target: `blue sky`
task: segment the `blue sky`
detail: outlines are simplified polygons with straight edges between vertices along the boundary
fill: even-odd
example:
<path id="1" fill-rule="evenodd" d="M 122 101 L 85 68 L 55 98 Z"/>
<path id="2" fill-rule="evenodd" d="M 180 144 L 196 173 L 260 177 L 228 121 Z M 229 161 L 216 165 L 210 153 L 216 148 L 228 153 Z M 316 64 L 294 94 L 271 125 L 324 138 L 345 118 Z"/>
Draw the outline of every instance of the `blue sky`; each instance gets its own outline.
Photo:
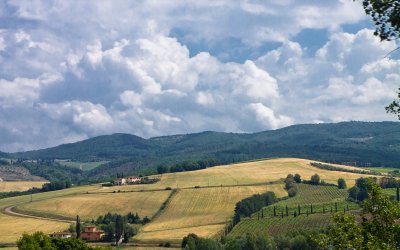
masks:
<path id="1" fill-rule="evenodd" d="M 384 107 L 393 99 L 400 79 L 398 54 L 385 55 L 396 47 L 395 42 L 381 42 L 373 34 L 373 25 L 363 11 L 360 1 L 344 0 L 328 0 L 324 1 L 304 0 L 235 1 L 227 0 L 199 1 L 37 1 L 1 1 L 0 9 L 0 150 L 9 152 L 42 148 L 80 140 L 99 135 L 121 132 L 134 134 L 147 138 L 154 136 L 197 132 L 207 130 L 230 132 L 252 132 L 281 128 L 292 124 L 334 122 L 353 120 L 372 121 L 396 120 L 384 112 Z"/>

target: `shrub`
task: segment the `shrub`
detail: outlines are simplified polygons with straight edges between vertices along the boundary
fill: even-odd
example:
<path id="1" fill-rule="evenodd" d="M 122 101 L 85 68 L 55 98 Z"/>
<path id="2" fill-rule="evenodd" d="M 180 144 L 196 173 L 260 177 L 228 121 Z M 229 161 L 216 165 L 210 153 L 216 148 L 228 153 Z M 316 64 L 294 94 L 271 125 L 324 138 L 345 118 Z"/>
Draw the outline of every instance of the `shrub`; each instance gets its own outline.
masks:
<path id="1" fill-rule="evenodd" d="M 338 188 L 341 189 L 345 189 L 347 187 L 346 182 L 343 178 L 339 178 L 338 181 Z"/>
<path id="2" fill-rule="evenodd" d="M 301 176 L 300 175 L 296 173 L 294 177 L 295 182 L 297 183 L 301 183 Z"/>
<path id="3" fill-rule="evenodd" d="M 315 175 L 311 176 L 310 183 L 313 185 L 319 185 L 320 183 L 320 176 L 317 174 L 313 174 Z"/>
<path id="4" fill-rule="evenodd" d="M 293 197 L 296 196 L 297 192 L 298 191 L 296 186 L 291 187 L 288 191 L 288 193 L 289 197 Z"/>

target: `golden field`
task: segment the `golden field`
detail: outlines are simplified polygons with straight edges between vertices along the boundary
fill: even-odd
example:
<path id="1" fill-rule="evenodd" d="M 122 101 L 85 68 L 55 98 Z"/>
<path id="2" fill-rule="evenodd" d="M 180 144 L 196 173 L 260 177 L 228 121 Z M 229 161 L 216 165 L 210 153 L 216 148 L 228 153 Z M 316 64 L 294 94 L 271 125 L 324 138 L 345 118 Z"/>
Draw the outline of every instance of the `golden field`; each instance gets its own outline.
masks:
<path id="1" fill-rule="evenodd" d="M 18 208 L 25 211 L 42 212 L 46 214 L 51 214 L 65 216 L 71 218 L 72 220 L 78 215 L 84 220 L 96 219 L 98 216 L 103 215 L 109 212 L 123 214 L 128 214 L 129 212 L 138 213 L 140 217 L 148 216 L 150 218 L 158 211 L 162 203 L 167 199 L 171 192 L 172 191 L 155 191 L 153 192 L 141 192 L 119 193 L 98 193 L 80 194 L 72 196 L 61 197 L 29 203 L 19 206 Z"/>
<path id="2" fill-rule="evenodd" d="M 0 214 L 0 243 L 15 243 L 21 236 L 25 232 L 30 233 L 38 231 L 42 231 L 46 233 L 50 233 L 53 232 L 67 229 L 69 227 L 69 223 L 35 219 L 20 217 L 11 216 Z"/>
<path id="3" fill-rule="evenodd" d="M 34 187 L 39 188 L 41 188 L 44 183 L 48 183 L 47 182 L 31 181 L 2 181 L 4 182 L 0 182 L 0 192 L 20 191 L 25 191 L 29 189 Z"/>
<path id="4" fill-rule="evenodd" d="M 37 219 L 14 216 L 4 214 L 2 210 L 7 207 L 25 203 L 30 201 L 30 195 L 24 195 L 26 196 L 21 196 L 3 199 L 0 199 L 0 209 L 2 213 L 0 213 L 0 243 L 15 243 L 18 238 L 25 232 L 30 233 L 37 231 L 42 231 L 46 233 L 50 233 L 56 231 L 64 230 L 69 227 L 69 223 L 53 221 L 42 219 Z M 62 196 L 79 194 L 91 190 L 97 189 L 99 187 L 91 185 L 87 186 L 78 187 L 57 191 L 36 194 L 32 195 L 33 200 L 44 200 L 51 199 Z"/>
<path id="5" fill-rule="evenodd" d="M 228 165 L 218 166 L 196 171 L 173 173 L 153 176 L 162 179 L 158 182 L 151 185 L 134 185 L 118 186 L 107 188 L 102 188 L 101 191 L 108 192 L 115 190 L 134 190 L 159 189 L 165 189 L 166 187 L 177 188 L 185 188 L 197 186 L 203 186 L 240 185 L 244 185 L 276 181 L 285 177 L 290 173 L 294 174 L 297 173 L 301 175 L 302 179 L 310 179 L 313 174 L 319 174 L 322 180 L 331 183 L 337 183 L 337 179 L 341 177 L 344 178 L 349 186 L 353 186 L 357 178 L 367 176 L 359 174 L 345 172 L 324 170 L 314 167 L 309 164 L 313 161 L 295 158 L 280 158 L 274 159 L 241 163 Z M 330 164 L 345 169 L 360 169 L 353 167 Z"/>
<path id="6" fill-rule="evenodd" d="M 139 234 L 134 238 L 140 241 L 146 240 L 149 236 L 161 239 L 165 235 L 170 235 L 168 238 L 174 240 L 181 239 L 189 233 L 195 233 L 205 237 L 214 236 L 222 231 L 226 222 L 233 216 L 235 204 L 239 201 L 250 196 L 268 191 L 274 191 L 278 197 L 282 197 L 286 195 L 283 184 L 272 184 L 274 185 L 227 187 L 221 187 L 186 189 L 178 190 L 165 210 L 162 214 L 149 224 L 144 226 Z"/>
<path id="7" fill-rule="evenodd" d="M 177 190 L 170 200 L 166 208 L 152 221 L 141 229 L 135 240 L 146 242 L 178 242 L 187 234 L 192 232 L 204 237 L 212 237 L 222 232 L 226 222 L 233 216 L 235 204 L 242 199 L 258 193 L 273 191 L 280 197 L 287 195 L 282 184 L 266 184 L 266 182 L 277 181 L 285 177 L 290 173 L 299 173 L 303 179 L 308 179 L 317 172 L 325 182 L 336 183 L 339 177 L 345 178 L 350 188 L 356 179 L 365 175 L 335 171 L 322 170 L 311 166 L 309 160 L 290 158 L 282 158 L 250 162 L 214 167 L 197 171 L 165 174 L 158 176 L 161 180 L 155 184 L 106 187 L 99 185 L 82 186 L 58 191 L 36 194 L 32 196 L 34 202 L 30 202 L 30 196 L 22 196 L 0 200 L 0 210 L 10 206 L 15 206 L 23 210 L 33 211 L 37 213 L 67 216 L 73 218 L 78 214 L 84 219 L 91 219 L 109 212 L 116 212 L 124 214 L 131 212 L 137 212 L 141 217 L 154 215 L 160 208 L 163 202 L 167 200 L 171 192 L 164 189 L 170 187 Z M 48 232 L 56 231 L 68 228 L 68 223 L 51 221 L 43 219 L 32 219 L 0 214 L 0 243 L 13 242 L 25 231 L 30 232 L 41 230 Z M 351 168 L 353 167 L 338 166 L 344 168 Z M 197 185 L 201 188 L 193 188 Z M 7 229 L 12 227 L 12 231 Z"/>

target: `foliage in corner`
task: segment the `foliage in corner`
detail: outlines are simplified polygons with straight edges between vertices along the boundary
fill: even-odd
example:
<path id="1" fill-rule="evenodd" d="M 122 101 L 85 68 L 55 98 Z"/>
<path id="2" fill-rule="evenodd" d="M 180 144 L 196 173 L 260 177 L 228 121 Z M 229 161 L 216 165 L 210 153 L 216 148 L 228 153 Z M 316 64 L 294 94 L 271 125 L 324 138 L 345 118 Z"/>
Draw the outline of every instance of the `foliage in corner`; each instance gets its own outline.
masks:
<path id="1" fill-rule="evenodd" d="M 363 0 L 362 2 L 365 13 L 371 17 L 376 27 L 374 35 L 379 36 L 382 41 L 385 40 L 389 41 L 398 39 L 400 35 L 400 20 L 399 16 L 400 10 L 400 4 L 398 0 L 384 0 L 386 1 L 378 0 Z"/>
<path id="2" fill-rule="evenodd" d="M 390 113 L 398 116 L 399 121 L 400 119 L 400 89 L 399 87 L 398 93 L 397 100 L 395 100 L 390 104 L 386 107 L 385 108 L 387 113 Z M 400 20 L 400 17 L 399 18 Z"/>
<path id="3" fill-rule="evenodd" d="M 400 218 L 400 207 L 398 202 L 391 201 L 389 197 L 383 193 L 381 188 L 371 179 L 366 179 L 365 186 L 369 197 L 364 201 L 362 214 L 360 216 L 346 215 L 338 215 L 334 217 L 335 225 L 331 227 L 326 234 L 321 234 L 317 239 L 320 249 L 400 249 L 400 225 L 398 221 Z"/>

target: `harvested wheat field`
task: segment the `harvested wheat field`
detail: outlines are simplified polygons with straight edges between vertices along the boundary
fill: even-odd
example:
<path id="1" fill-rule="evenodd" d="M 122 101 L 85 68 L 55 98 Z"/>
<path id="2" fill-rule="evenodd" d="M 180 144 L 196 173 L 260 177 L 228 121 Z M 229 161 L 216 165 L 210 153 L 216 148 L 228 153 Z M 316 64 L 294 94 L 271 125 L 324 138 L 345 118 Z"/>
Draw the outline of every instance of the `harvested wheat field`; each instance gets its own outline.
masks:
<path id="1" fill-rule="evenodd" d="M 0 182 L 0 192 L 20 191 L 24 191 L 35 187 L 36 188 L 41 188 L 43 184 L 47 183 L 48 182 L 32 181 L 2 181 L 4 182 Z"/>
<path id="2" fill-rule="evenodd" d="M 174 173 L 170 173 L 156 176 L 152 176 L 162 179 L 159 182 L 148 185 L 134 185 L 116 186 L 108 188 L 103 188 L 102 191 L 107 192 L 118 190 L 134 190 L 136 191 L 150 189 L 165 189 L 166 187 L 177 188 L 184 188 L 198 186 L 204 187 L 209 186 L 234 185 L 244 185 L 262 183 L 269 181 L 276 181 L 285 177 L 290 173 L 294 174 L 299 173 L 303 179 L 308 179 L 315 174 L 319 174 L 322 180 L 331 183 L 337 183 L 337 179 L 341 177 L 344 178 L 349 186 L 354 185 L 356 179 L 360 177 L 366 177 L 366 175 L 346 172 L 324 170 L 311 166 L 310 163 L 316 161 L 294 158 L 280 158 L 274 159 L 255 161 L 228 165 L 218 166 L 196 171 Z M 353 169 L 360 170 L 360 168 L 330 164 L 345 169 Z"/>
<path id="3" fill-rule="evenodd" d="M 21 237 L 24 232 L 30 233 L 38 231 L 42 231 L 46 233 L 49 233 L 57 231 L 62 231 L 68 229 L 70 223 L 52 221 L 48 220 L 35 219 L 20 217 L 11 216 L 0 214 L 0 243 L 14 243 Z"/>
<path id="4" fill-rule="evenodd" d="M 235 204 L 239 201 L 254 194 L 263 193 L 267 191 L 274 191 L 279 198 L 286 195 L 282 184 L 274 184 L 274 185 L 230 187 L 221 187 L 188 189 L 181 189 L 176 192 L 168 206 L 161 215 L 152 222 L 144 227 L 141 232 L 135 239 L 142 241 L 152 238 L 161 239 L 168 235 L 169 239 L 182 239 L 182 237 L 192 232 L 202 236 L 212 236 L 218 234 L 224 227 L 226 222 L 233 216 Z"/>
<path id="5" fill-rule="evenodd" d="M 51 199 L 35 202 L 25 204 L 18 207 L 19 211 L 30 212 L 56 215 L 68 217 L 72 219 L 79 215 L 82 219 L 87 220 L 95 219 L 99 216 L 109 212 L 113 213 L 126 214 L 130 212 L 138 213 L 142 217 L 146 216 L 151 217 L 158 211 L 161 205 L 168 197 L 171 191 L 157 191 L 155 192 L 145 192 L 123 193 L 96 193 L 82 194 Z"/>

